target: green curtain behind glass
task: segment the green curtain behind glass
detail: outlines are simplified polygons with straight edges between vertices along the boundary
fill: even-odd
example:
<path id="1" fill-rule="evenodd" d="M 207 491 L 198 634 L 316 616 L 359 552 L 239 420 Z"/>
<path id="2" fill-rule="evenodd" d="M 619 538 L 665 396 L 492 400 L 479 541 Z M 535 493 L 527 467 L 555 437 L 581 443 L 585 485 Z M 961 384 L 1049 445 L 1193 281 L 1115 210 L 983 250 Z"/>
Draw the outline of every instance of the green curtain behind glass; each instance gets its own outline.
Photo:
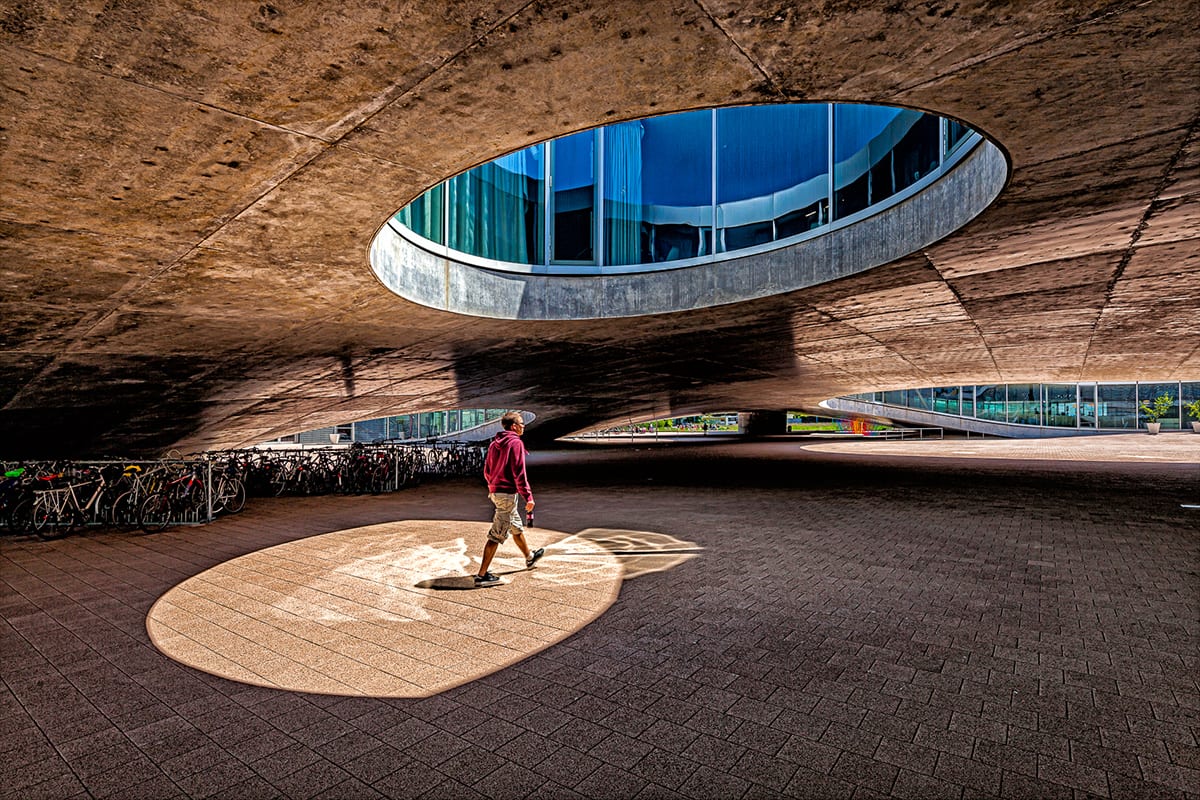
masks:
<path id="1" fill-rule="evenodd" d="M 449 194 L 449 247 L 484 258 L 517 263 L 541 263 L 541 253 L 530 251 L 530 225 L 534 226 L 534 238 L 541 225 L 535 220 L 529 220 L 531 210 L 542 198 L 530 196 L 530 180 L 520 169 L 523 152 L 479 166 L 447 182 Z"/>

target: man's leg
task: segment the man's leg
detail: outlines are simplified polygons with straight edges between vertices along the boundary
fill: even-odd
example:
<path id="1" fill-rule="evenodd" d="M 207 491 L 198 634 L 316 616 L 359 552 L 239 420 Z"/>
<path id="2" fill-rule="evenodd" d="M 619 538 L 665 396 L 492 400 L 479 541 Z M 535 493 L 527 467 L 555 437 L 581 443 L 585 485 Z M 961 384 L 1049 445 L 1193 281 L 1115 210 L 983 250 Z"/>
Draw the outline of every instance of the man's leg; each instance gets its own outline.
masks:
<path id="1" fill-rule="evenodd" d="M 481 559 L 481 563 L 478 575 L 482 576 L 486 574 L 493 558 L 498 548 L 498 544 L 489 539 L 485 544 Z"/>
<path id="2" fill-rule="evenodd" d="M 508 496 L 500 494 L 489 494 L 495 508 L 492 524 L 488 532 L 488 536 L 481 559 L 481 565 L 477 576 L 482 577 L 486 575 L 491 562 L 500 544 L 507 539 L 511 526 L 511 518 L 513 511 L 513 501 Z"/>
<path id="3" fill-rule="evenodd" d="M 526 540 L 524 533 L 514 529 L 512 535 L 514 541 L 522 552 L 527 561 L 531 555 L 531 551 Z"/>
<path id="4" fill-rule="evenodd" d="M 508 531 L 512 534 L 515 542 L 521 551 L 528 557 L 529 550 L 524 535 L 523 521 L 520 515 L 519 504 L 521 499 L 519 495 L 511 495 L 512 505 L 508 507 L 508 514 L 506 522 Z"/>

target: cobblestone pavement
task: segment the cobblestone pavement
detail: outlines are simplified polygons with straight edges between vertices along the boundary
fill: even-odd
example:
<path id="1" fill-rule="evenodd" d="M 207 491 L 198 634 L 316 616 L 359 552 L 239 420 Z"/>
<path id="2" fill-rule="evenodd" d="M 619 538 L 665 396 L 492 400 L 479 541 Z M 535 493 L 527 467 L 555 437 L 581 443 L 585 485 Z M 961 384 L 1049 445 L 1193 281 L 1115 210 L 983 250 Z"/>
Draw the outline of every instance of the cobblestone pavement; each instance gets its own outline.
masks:
<path id="1" fill-rule="evenodd" d="M 147 535 L 96 532 L 52 542 L 0 539 L 0 798 L 77 797 L 704 797 L 1200 797 L 1200 509 L 1200 465 L 1176 463 L 940 458 L 817 452 L 789 443 L 567 448 L 532 455 L 538 526 L 568 534 L 593 529 L 639 531 L 695 544 L 694 557 L 627 574 L 613 606 L 576 633 L 499 671 L 425 698 L 346 697 L 278 690 L 229 680 L 179 664 L 152 647 L 145 617 L 158 597 L 188 578 L 235 557 L 319 534 L 398 520 L 487 520 L 491 508 L 479 483 L 465 480 L 431 484 L 390 496 L 254 500 L 243 514 L 204 527 Z"/>

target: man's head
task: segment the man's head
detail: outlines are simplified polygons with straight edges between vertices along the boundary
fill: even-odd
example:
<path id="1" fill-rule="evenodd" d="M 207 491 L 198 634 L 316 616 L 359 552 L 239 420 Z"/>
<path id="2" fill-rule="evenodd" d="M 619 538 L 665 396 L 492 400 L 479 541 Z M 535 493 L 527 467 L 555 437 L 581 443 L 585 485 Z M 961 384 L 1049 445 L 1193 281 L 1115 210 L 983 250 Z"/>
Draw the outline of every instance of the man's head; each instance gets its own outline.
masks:
<path id="1" fill-rule="evenodd" d="M 512 430 L 518 433 L 524 432 L 524 422 L 522 414 L 518 411 L 510 411 L 501 416 L 501 424 L 505 430 Z"/>

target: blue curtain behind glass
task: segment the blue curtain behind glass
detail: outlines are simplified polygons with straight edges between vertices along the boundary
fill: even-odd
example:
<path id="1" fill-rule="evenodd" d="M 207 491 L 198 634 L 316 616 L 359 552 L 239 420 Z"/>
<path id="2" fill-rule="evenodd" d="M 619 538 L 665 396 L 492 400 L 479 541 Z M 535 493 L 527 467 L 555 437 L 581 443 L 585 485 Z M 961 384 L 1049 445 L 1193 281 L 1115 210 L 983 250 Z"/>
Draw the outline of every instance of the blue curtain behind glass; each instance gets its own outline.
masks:
<path id="1" fill-rule="evenodd" d="M 771 195 L 827 172 L 827 106 L 823 105 L 755 106 L 721 109 L 717 110 L 718 162 L 718 203 Z"/>
<path id="2" fill-rule="evenodd" d="M 717 216 L 719 251 L 733 250 L 805 232 L 823 223 L 828 194 L 828 106 L 822 105 L 750 106 L 717 110 Z"/>
<path id="3" fill-rule="evenodd" d="M 638 264 L 641 259 L 642 176 L 642 155 L 641 144 L 644 131 L 642 122 L 634 121 L 611 126 L 604 129 L 605 231 L 605 261 L 610 264 L 623 265 Z"/>

